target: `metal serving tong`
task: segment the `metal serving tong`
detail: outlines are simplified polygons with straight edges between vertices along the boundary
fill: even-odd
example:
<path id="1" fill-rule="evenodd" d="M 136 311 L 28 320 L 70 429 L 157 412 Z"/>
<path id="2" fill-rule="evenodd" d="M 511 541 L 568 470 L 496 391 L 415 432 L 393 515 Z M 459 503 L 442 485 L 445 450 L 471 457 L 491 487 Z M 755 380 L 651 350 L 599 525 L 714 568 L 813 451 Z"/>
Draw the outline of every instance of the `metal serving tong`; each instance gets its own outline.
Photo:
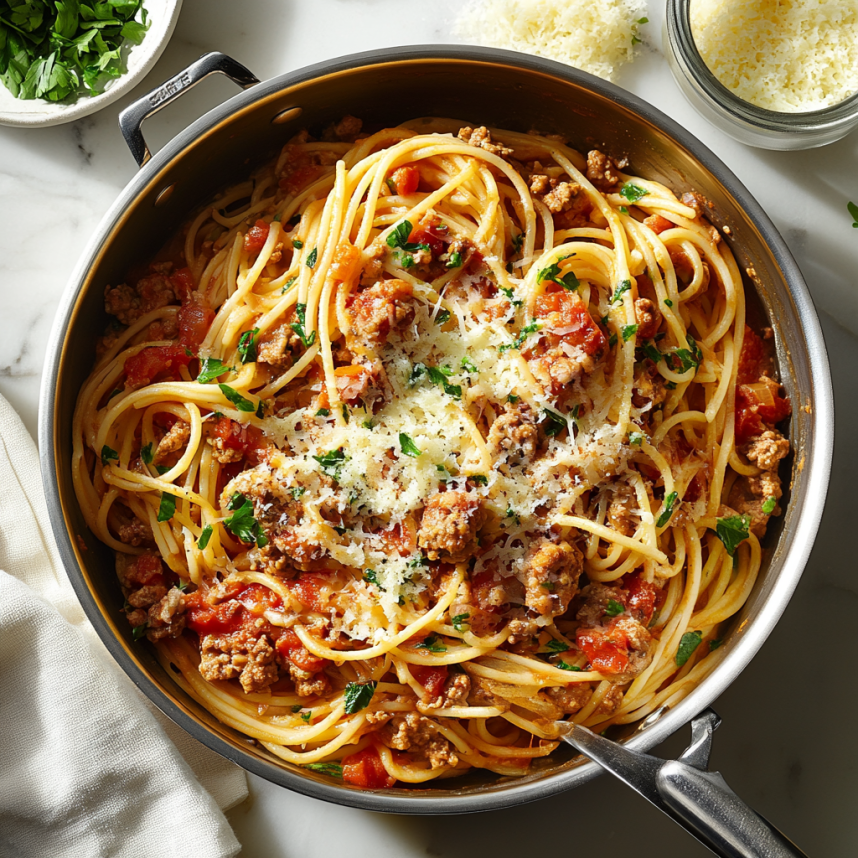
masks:
<path id="1" fill-rule="evenodd" d="M 559 737 L 631 787 L 715 853 L 724 858 L 806 858 L 808 857 L 777 829 L 743 802 L 729 787 L 720 773 L 708 771 L 713 732 L 722 721 L 713 710 L 707 709 L 691 721 L 692 742 L 677 760 L 665 760 L 629 749 L 582 726 L 568 722 L 557 722 Z"/>

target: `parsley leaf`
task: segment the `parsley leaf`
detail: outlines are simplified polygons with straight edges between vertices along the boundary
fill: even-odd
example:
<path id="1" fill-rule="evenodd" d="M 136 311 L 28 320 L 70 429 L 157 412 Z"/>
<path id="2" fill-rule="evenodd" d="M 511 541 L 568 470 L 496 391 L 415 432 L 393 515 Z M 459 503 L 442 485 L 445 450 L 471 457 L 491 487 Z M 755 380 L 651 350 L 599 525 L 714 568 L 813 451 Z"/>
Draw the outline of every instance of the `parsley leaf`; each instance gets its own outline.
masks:
<path id="1" fill-rule="evenodd" d="M 567 671 L 580 672 L 581 668 L 575 665 L 568 664 L 568 663 L 561 659 L 554 665 L 558 668 Z"/>
<path id="2" fill-rule="evenodd" d="M 465 631 L 464 626 L 469 625 L 470 613 L 463 613 L 452 617 L 451 621 L 453 626 L 456 631 L 461 632 Z"/>
<path id="3" fill-rule="evenodd" d="M 111 461 L 118 461 L 119 455 L 117 451 L 106 445 L 103 445 L 101 453 L 101 459 L 103 464 L 106 465 Z"/>
<path id="4" fill-rule="evenodd" d="M 302 241 L 298 239 L 294 239 L 292 243 L 293 244 L 293 248 L 299 249 L 303 248 L 303 243 Z"/>
<path id="5" fill-rule="evenodd" d="M 858 205 L 852 202 L 848 202 L 847 206 L 849 213 L 852 217 L 854 222 L 852 223 L 853 228 L 858 228 Z"/>
<path id="6" fill-rule="evenodd" d="M 530 334 L 534 333 L 540 330 L 540 325 L 536 319 L 533 319 L 528 325 L 523 328 L 518 336 L 513 343 L 501 345 L 498 348 L 499 353 L 503 353 L 507 350 L 514 349 L 518 350 Z"/>
<path id="7" fill-rule="evenodd" d="M 406 433 L 400 432 L 399 435 L 399 439 L 401 450 L 403 454 L 411 457 L 416 458 L 420 456 L 422 452 L 416 445 L 414 442 Z"/>
<path id="8" fill-rule="evenodd" d="M 678 498 L 677 492 L 673 491 L 668 494 L 664 500 L 661 513 L 656 523 L 657 527 L 662 527 L 667 524 L 670 519 L 676 502 Z"/>
<path id="9" fill-rule="evenodd" d="M 343 779 L 343 768 L 340 764 L 327 762 L 321 763 L 309 763 L 304 765 L 304 768 L 339 779 Z"/>
<path id="10" fill-rule="evenodd" d="M 349 682 L 346 686 L 344 695 L 345 707 L 345 714 L 353 714 L 367 707 L 372 699 L 377 684 L 375 680 L 364 683 Z"/>
<path id="11" fill-rule="evenodd" d="M 288 280 L 281 290 L 281 294 L 284 294 L 297 282 L 298 278 L 296 275 Z"/>
<path id="12" fill-rule="evenodd" d="M 467 478 L 479 485 L 484 485 L 484 486 L 488 484 L 488 477 L 485 475 L 472 475 Z"/>
<path id="13" fill-rule="evenodd" d="M 341 473 L 342 467 L 347 458 L 342 448 L 339 448 L 328 452 L 320 456 L 313 456 L 312 458 L 319 463 L 321 471 L 338 483 Z"/>
<path id="14" fill-rule="evenodd" d="M 545 433 L 548 437 L 557 437 L 563 430 L 567 428 L 567 420 L 555 412 L 548 409 L 543 409 L 544 420 L 540 422 L 543 425 Z"/>
<path id="15" fill-rule="evenodd" d="M 610 598 L 605 609 L 605 614 L 612 617 L 617 616 L 625 612 L 625 606 L 620 602 Z"/>
<path id="16" fill-rule="evenodd" d="M 611 304 L 616 304 L 621 302 L 624 294 L 630 290 L 632 286 L 631 280 L 623 280 L 615 289 L 611 300 Z"/>
<path id="17" fill-rule="evenodd" d="M 410 221 L 405 220 L 395 226 L 385 241 L 389 247 L 394 248 L 408 249 L 408 239 L 412 231 L 412 225 Z"/>
<path id="18" fill-rule="evenodd" d="M 716 522 L 716 534 L 721 541 L 730 556 L 734 555 L 739 544 L 749 537 L 750 515 L 746 514 L 722 518 L 718 518 Z"/>
<path id="19" fill-rule="evenodd" d="M 297 334 L 306 348 L 311 347 L 315 341 L 316 335 L 316 331 L 311 332 L 309 336 L 305 335 L 306 313 L 306 304 L 298 303 L 295 311 L 298 318 L 298 322 L 293 322 L 290 326 L 293 331 Z"/>
<path id="20" fill-rule="evenodd" d="M 201 363 L 200 368 L 200 372 L 196 379 L 198 383 L 205 384 L 215 380 L 221 375 L 228 371 L 234 371 L 235 367 L 227 366 L 218 359 L 214 358 L 206 358 Z"/>
<path id="21" fill-rule="evenodd" d="M 318 248 L 314 247 L 311 251 L 307 257 L 306 262 L 306 267 L 313 269 L 317 261 L 318 252 Z"/>
<path id="22" fill-rule="evenodd" d="M 619 192 L 621 196 L 625 197 L 629 202 L 634 203 L 638 201 L 650 193 L 649 191 L 631 182 L 626 182 L 621 188 Z"/>
<path id="23" fill-rule="evenodd" d="M 446 268 L 451 269 L 461 267 L 463 263 L 462 254 L 458 251 L 454 251 L 449 254 L 448 260 L 446 264 Z"/>
<path id="24" fill-rule="evenodd" d="M 621 328 L 621 332 L 622 336 L 624 342 L 627 342 L 631 337 L 635 335 L 638 330 L 639 326 L 638 324 L 633 324 L 629 325 L 626 325 Z"/>
<path id="25" fill-rule="evenodd" d="M 293 487 L 289 489 L 290 494 L 292 495 L 293 499 L 298 500 L 307 490 L 303 487 L 297 486 L 299 487 Z"/>
<path id="26" fill-rule="evenodd" d="M 219 386 L 225 397 L 235 406 L 238 411 L 252 413 L 256 411 L 256 407 L 252 402 L 241 395 L 240 393 L 224 383 L 220 383 Z"/>
<path id="27" fill-rule="evenodd" d="M 162 493 L 160 501 L 159 510 L 157 514 L 157 522 L 165 522 L 170 520 L 175 512 L 176 500 L 175 496 L 167 493 Z"/>
<path id="28" fill-rule="evenodd" d="M 640 345 L 645 355 L 657 365 L 662 359 L 663 355 L 655 345 L 650 341 Z"/>
<path id="29" fill-rule="evenodd" d="M 641 446 L 644 439 L 643 433 L 633 431 L 629 433 L 629 441 L 630 445 L 635 446 Z"/>
<path id="30" fill-rule="evenodd" d="M 372 569 L 367 569 L 363 575 L 363 580 L 373 584 L 383 590 L 377 578 L 377 573 Z"/>
<path id="31" fill-rule="evenodd" d="M 520 253 L 523 243 L 524 237 L 524 233 L 519 233 L 512 237 L 512 241 L 513 251 L 516 253 Z"/>
<path id="32" fill-rule="evenodd" d="M 461 366 L 469 372 L 476 373 L 479 371 L 478 368 L 471 359 L 467 355 L 461 359 Z"/>
<path id="33" fill-rule="evenodd" d="M 541 284 L 545 280 L 557 283 L 569 291 L 573 291 L 577 290 L 580 284 L 576 276 L 570 271 L 566 275 L 561 277 L 561 269 L 559 263 L 570 257 L 565 255 L 544 269 L 539 270 L 537 277 L 537 284 Z"/>
<path id="34" fill-rule="evenodd" d="M 424 649 L 433 653 L 447 652 L 447 648 L 445 644 L 441 642 L 437 634 L 433 633 L 424 638 L 425 639 L 414 645 L 414 649 Z"/>
<path id="35" fill-rule="evenodd" d="M 777 499 L 773 496 L 769 496 L 763 503 L 762 508 L 762 512 L 767 515 L 772 514 L 777 504 Z"/>
<path id="36" fill-rule="evenodd" d="M 664 303 L 667 307 L 672 308 L 673 306 L 673 301 L 669 298 L 664 300 Z"/>
<path id="37" fill-rule="evenodd" d="M 722 638 L 718 640 L 710 640 L 708 645 L 710 652 L 714 651 L 720 647 L 724 642 Z"/>
<path id="38" fill-rule="evenodd" d="M 237 492 L 231 499 L 227 508 L 234 511 L 233 515 L 224 521 L 224 525 L 227 529 L 244 542 L 255 544 L 260 548 L 265 546 L 269 541 L 262 531 L 261 527 L 253 515 L 253 502 Z"/>
<path id="39" fill-rule="evenodd" d="M 142 461 L 146 464 L 152 464 L 154 457 L 153 444 L 150 442 L 141 448 L 141 452 L 140 453 Z"/>
<path id="40" fill-rule="evenodd" d="M 413 369 L 408 383 L 413 386 L 422 375 L 427 374 L 432 383 L 441 385 L 447 394 L 459 400 L 462 395 L 462 389 L 460 385 L 452 385 L 447 380 L 447 376 L 452 375 L 452 370 L 446 367 L 428 367 L 422 364 L 416 364 Z"/>
<path id="41" fill-rule="evenodd" d="M 201 550 L 205 550 L 208 545 L 213 532 L 213 528 L 210 524 L 206 524 L 202 531 L 196 546 Z"/>
<path id="42" fill-rule="evenodd" d="M 252 330 L 243 332 L 239 340 L 238 349 L 241 359 L 242 364 L 257 361 L 257 336 L 259 333 L 259 328 L 253 328 Z"/>
<path id="43" fill-rule="evenodd" d="M 148 628 L 148 622 L 146 622 L 141 625 L 137 626 L 132 629 L 132 639 L 135 641 L 139 640 L 140 638 L 144 636 Z"/>
<path id="44" fill-rule="evenodd" d="M 702 633 L 699 631 L 686 632 L 681 638 L 675 658 L 675 662 L 678 667 L 682 667 L 686 663 L 702 641 Z"/>
<path id="45" fill-rule="evenodd" d="M 449 310 L 443 309 L 436 315 L 435 321 L 435 325 L 442 325 L 446 323 L 451 318 L 451 314 Z"/>
<path id="46" fill-rule="evenodd" d="M 558 653 L 564 652 L 569 650 L 569 646 L 561 641 L 554 639 L 552 639 L 547 642 L 546 646 L 549 652 Z"/>

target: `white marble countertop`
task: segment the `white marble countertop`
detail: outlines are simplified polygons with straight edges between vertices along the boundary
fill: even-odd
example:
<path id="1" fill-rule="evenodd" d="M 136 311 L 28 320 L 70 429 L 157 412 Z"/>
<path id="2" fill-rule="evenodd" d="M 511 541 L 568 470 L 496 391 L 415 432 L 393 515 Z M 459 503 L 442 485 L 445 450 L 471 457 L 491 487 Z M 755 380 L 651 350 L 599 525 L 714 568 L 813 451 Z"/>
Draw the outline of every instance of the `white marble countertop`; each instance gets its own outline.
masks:
<path id="1" fill-rule="evenodd" d="M 707 124 L 683 100 L 660 53 L 661 2 L 651 0 L 643 54 L 625 73 L 620 83 L 659 107 L 711 146 L 751 190 L 783 233 L 805 274 L 825 330 L 834 376 L 839 442 L 825 516 L 811 561 L 789 609 L 757 657 L 714 706 L 725 721 L 716 735 L 713 763 L 747 802 L 787 832 L 812 856 L 854 856 L 858 842 L 858 735 L 849 728 L 858 700 L 854 654 L 858 648 L 856 556 L 847 536 L 856 523 L 854 495 L 858 479 L 858 458 L 848 453 L 858 419 L 858 309 L 858 232 L 853 232 L 845 203 L 858 197 L 856 134 L 821 150 L 778 154 L 744 147 Z M 40 375 L 55 307 L 78 254 L 113 199 L 136 170 L 115 124 L 119 109 L 209 49 L 229 53 L 264 78 L 343 54 L 385 46 L 453 41 L 450 25 L 458 0 L 315 0 L 308 4 L 292 0 L 186 0 L 176 34 L 155 69 L 131 95 L 91 117 L 60 127 L 31 130 L 0 128 L 0 391 L 18 410 L 35 436 Z M 693 858 L 711 854 L 618 782 L 602 777 L 574 791 L 536 804 L 475 816 L 438 818 L 382 816 L 323 804 L 250 777 L 251 799 L 229 813 L 246 858 L 345 855 L 355 858 L 511 856 L 536 852 Z M 156 149 L 190 121 L 235 92 L 227 80 L 211 79 L 147 123 L 147 140 Z M 680 751 L 687 733 L 682 730 L 662 747 L 664 755 Z"/>

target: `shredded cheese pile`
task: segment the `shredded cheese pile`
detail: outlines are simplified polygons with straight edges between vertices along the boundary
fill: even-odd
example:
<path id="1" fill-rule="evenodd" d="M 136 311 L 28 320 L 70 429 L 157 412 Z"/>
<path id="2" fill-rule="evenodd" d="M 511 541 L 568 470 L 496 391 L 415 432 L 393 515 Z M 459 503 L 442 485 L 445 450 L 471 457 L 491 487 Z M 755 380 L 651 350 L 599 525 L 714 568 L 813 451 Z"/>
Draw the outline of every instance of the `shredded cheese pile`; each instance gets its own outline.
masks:
<path id="1" fill-rule="evenodd" d="M 858 5 L 852 0 L 756 0 L 738 3 L 727 0 L 693 0 L 690 9 L 690 20 L 695 41 L 702 58 L 720 81 L 739 97 L 760 107 L 779 112 L 802 112 L 820 109 L 836 104 L 858 91 Z"/>
<path id="2" fill-rule="evenodd" d="M 457 34 L 465 41 L 537 55 L 565 63 L 610 81 L 615 81 L 621 67 L 634 59 L 639 38 L 638 28 L 646 13 L 646 3 L 640 0 L 522 0 L 481 0 L 466 8 L 457 22 Z"/>

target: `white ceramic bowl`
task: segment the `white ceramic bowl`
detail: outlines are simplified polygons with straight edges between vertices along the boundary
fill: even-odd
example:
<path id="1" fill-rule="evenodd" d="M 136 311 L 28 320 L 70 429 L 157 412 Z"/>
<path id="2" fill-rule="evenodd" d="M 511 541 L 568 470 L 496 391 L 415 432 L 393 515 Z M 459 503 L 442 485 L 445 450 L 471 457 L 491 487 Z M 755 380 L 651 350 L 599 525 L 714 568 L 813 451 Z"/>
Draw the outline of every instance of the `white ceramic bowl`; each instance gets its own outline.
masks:
<path id="1" fill-rule="evenodd" d="M 42 99 L 21 100 L 16 98 L 0 83 L 0 124 L 9 126 L 44 127 L 66 123 L 93 113 L 114 102 L 133 87 L 151 69 L 162 53 L 174 31 L 183 0 L 144 0 L 144 7 L 148 13 L 149 27 L 141 44 L 127 46 L 127 69 L 120 77 L 110 80 L 102 94 L 95 96 L 82 96 L 70 103 L 57 103 Z"/>

